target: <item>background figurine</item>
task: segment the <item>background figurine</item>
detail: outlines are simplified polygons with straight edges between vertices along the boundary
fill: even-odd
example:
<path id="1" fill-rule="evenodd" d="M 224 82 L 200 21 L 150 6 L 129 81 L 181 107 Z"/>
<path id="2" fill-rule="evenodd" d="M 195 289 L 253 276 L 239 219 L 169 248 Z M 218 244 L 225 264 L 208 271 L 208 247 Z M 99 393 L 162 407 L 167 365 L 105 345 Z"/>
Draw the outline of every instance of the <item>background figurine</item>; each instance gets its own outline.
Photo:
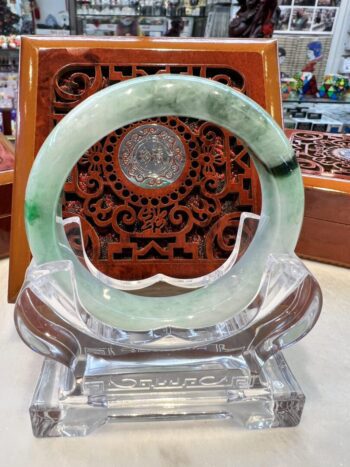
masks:
<path id="1" fill-rule="evenodd" d="M 329 74 L 325 76 L 322 84 L 319 91 L 321 97 L 328 98 L 334 100 L 339 100 L 345 97 L 346 93 L 349 89 L 349 80 L 347 77 L 337 74 Z"/>
<path id="2" fill-rule="evenodd" d="M 303 95 L 308 95 L 315 96 L 319 97 L 317 82 L 316 78 L 314 73 L 316 65 L 323 57 L 322 52 L 322 43 L 319 41 L 313 41 L 308 44 L 307 49 L 307 55 L 308 61 L 305 66 L 304 66 L 300 75 L 300 79 L 303 81 L 302 92 Z"/>
<path id="3" fill-rule="evenodd" d="M 297 87 L 300 89 L 300 93 L 303 95 L 307 95 L 312 96 L 319 97 L 316 79 L 314 75 L 312 73 L 308 72 L 298 72 L 294 75 L 294 79 L 295 79 L 301 84 Z"/>
<path id="4" fill-rule="evenodd" d="M 117 25 L 117 36 L 138 36 L 139 32 L 138 19 L 131 16 L 124 16 L 126 17 L 121 17 L 120 20 Z"/>
<path id="5" fill-rule="evenodd" d="M 171 22 L 171 26 L 170 28 L 165 35 L 165 36 L 172 37 L 179 37 L 184 28 L 184 22 L 182 18 L 174 18 Z"/>
<path id="6" fill-rule="evenodd" d="M 281 91 L 283 100 L 287 100 L 289 99 L 293 100 L 298 98 L 300 93 L 300 87 L 302 84 L 299 79 L 299 81 L 298 81 L 294 78 L 282 78 L 281 81 Z"/>
<path id="7" fill-rule="evenodd" d="M 308 61 L 307 63 L 302 70 L 304 72 L 309 72 L 314 73 L 315 71 L 316 64 L 321 61 L 323 57 L 322 50 L 322 43 L 319 41 L 314 41 L 309 43 L 307 47 L 308 47 L 307 55 Z"/>
<path id="8" fill-rule="evenodd" d="M 229 37 L 271 37 L 273 33 L 274 27 L 280 15 L 280 11 L 277 0 L 238 0 L 239 5 L 240 7 L 235 17 L 231 21 L 229 27 Z"/>

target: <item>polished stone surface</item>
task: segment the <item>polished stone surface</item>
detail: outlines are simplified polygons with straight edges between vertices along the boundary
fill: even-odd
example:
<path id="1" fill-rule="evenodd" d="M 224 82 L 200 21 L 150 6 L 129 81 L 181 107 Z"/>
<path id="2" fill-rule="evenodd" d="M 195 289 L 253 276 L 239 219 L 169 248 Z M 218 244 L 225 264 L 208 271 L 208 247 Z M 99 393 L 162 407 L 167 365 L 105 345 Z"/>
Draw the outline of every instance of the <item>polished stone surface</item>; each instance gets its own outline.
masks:
<path id="1" fill-rule="evenodd" d="M 220 83 L 191 76 L 171 75 L 162 74 L 130 80 L 106 88 L 85 100 L 65 116 L 53 130 L 42 146 L 34 162 L 26 188 L 25 215 L 27 235 L 33 257 L 38 264 L 66 259 L 73 262 L 79 298 L 87 313 L 110 326 L 127 331 L 143 331 L 174 328 L 195 329 L 210 327 L 226 321 L 249 305 L 257 295 L 269 254 L 288 254 L 294 251 L 303 216 L 304 194 L 300 170 L 295 159 L 292 147 L 281 129 L 267 112 L 243 94 Z M 218 280 L 192 292 L 174 297 L 139 297 L 109 287 L 107 282 L 93 277 L 81 264 L 72 251 L 65 236 L 62 224 L 56 220 L 59 199 L 63 185 L 73 166 L 90 146 L 110 132 L 129 123 L 147 118 L 168 115 L 187 116 L 209 121 L 226 128 L 247 144 L 252 151 L 262 188 L 262 218 L 252 242 L 240 260 Z M 61 279 L 60 285 L 64 291 L 72 285 Z"/>
<path id="2" fill-rule="evenodd" d="M 42 358 L 24 346 L 17 334 L 13 324 L 13 305 L 6 304 L 8 260 L 1 260 L 0 265 L 0 360 L 1 375 L 0 396 L 0 465 L 6 467 L 94 467 L 98 466 L 115 467 L 266 467 L 345 467 L 350 465 L 350 401 L 349 397 L 350 377 L 350 270 L 312 262 L 305 262 L 321 285 L 324 295 L 324 309 L 316 326 L 306 338 L 285 352 L 288 362 L 304 391 L 307 399 L 301 423 L 299 427 L 265 431 L 245 431 L 232 428 L 229 423 L 213 421 L 193 422 L 169 422 L 109 425 L 85 438 L 36 439 L 32 436 L 28 409 L 41 366 Z"/>

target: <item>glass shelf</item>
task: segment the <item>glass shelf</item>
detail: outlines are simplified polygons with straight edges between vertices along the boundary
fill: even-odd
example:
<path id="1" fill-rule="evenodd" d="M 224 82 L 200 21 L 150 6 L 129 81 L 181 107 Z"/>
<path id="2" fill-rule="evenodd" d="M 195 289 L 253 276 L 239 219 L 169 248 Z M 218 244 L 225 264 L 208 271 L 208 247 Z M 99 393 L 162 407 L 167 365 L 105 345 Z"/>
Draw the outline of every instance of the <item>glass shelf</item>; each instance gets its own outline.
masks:
<path id="1" fill-rule="evenodd" d="M 350 100 L 334 100 L 326 98 L 301 97 L 303 98 L 295 99 L 291 99 L 283 100 L 283 104 L 293 103 L 302 104 L 350 104 Z"/>

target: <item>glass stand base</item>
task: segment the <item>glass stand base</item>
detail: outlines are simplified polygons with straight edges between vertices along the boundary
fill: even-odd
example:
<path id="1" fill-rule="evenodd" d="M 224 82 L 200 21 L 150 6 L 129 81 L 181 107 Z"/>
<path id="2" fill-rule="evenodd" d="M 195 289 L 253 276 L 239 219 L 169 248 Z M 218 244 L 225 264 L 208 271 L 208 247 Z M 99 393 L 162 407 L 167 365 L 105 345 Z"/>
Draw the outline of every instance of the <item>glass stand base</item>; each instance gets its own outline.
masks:
<path id="1" fill-rule="evenodd" d="M 79 363 L 74 372 L 67 367 L 50 359 L 45 360 L 30 409 L 33 432 L 36 437 L 83 436 L 110 422 L 187 419 L 228 419 L 233 426 L 254 429 L 296 426 L 300 421 L 305 399 L 304 395 L 288 366 L 281 351 L 277 352 L 264 363 L 259 374 L 254 374 L 243 356 L 223 355 L 203 355 L 193 350 L 186 353 L 166 353 L 162 356 L 149 354 L 146 362 L 141 364 L 137 352 L 117 359 L 89 355 L 84 362 Z"/>
<path id="2" fill-rule="evenodd" d="M 46 357 L 30 410 L 34 435 L 38 437 L 65 436 L 84 436 L 108 422 L 214 418 L 225 419 L 233 425 L 251 429 L 294 426 L 299 423 L 305 400 L 303 393 L 284 360 L 282 350 L 300 340 L 312 329 L 320 313 L 322 302 L 321 291 L 316 281 L 295 256 L 270 257 L 263 281 L 253 305 L 226 321 L 209 328 L 185 329 L 170 327 L 147 331 L 129 332 L 108 326 L 84 312 L 77 299 L 78 294 L 66 295 L 58 286 L 57 275 L 75 283 L 68 262 L 46 264 L 39 268 L 34 265 L 16 303 L 15 318 L 18 332 L 27 345 Z"/>

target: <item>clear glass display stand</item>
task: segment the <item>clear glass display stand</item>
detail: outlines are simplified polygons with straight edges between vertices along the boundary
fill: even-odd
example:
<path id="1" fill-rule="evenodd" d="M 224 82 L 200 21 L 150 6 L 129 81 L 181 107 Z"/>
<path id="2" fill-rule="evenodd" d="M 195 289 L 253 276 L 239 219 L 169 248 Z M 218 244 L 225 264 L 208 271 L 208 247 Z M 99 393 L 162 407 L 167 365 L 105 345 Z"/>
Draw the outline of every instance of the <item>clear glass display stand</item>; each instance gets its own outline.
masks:
<path id="1" fill-rule="evenodd" d="M 268 260 L 258 293 L 251 305 L 227 321 L 205 329 L 182 329 L 164 328 L 142 332 L 128 332 L 110 327 L 87 314 L 80 303 L 74 278 L 74 269 L 70 261 L 62 261 L 39 266 L 32 264 L 28 270 L 26 280 L 16 304 L 15 319 L 18 332 L 27 345 L 46 357 L 30 409 L 30 413 L 34 435 L 38 437 L 65 436 L 84 436 L 108 422 L 216 418 L 220 419 L 229 418 L 233 425 L 253 429 L 294 426 L 299 423 L 306 398 L 287 364 L 281 350 L 299 340 L 313 327 L 321 311 L 322 298 L 319 286 L 314 278 L 295 255 L 270 256 Z M 257 216 L 242 216 L 235 249 L 227 263 L 217 274 L 225 273 L 231 262 L 237 261 L 249 242 L 257 222 Z M 73 235 L 75 218 L 66 221 L 70 241 L 80 252 L 81 260 L 94 273 L 81 246 L 84 242 L 79 229 Z M 151 285 L 142 283 L 136 293 L 147 294 L 159 286 L 158 279 Z M 57 279 L 63 275 L 72 283 L 70 291 L 60 289 Z M 169 294 L 184 293 L 184 288 L 176 287 L 176 280 L 168 281 Z M 202 285 L 216 279 L 213 275 L 204 279 Z"/>

